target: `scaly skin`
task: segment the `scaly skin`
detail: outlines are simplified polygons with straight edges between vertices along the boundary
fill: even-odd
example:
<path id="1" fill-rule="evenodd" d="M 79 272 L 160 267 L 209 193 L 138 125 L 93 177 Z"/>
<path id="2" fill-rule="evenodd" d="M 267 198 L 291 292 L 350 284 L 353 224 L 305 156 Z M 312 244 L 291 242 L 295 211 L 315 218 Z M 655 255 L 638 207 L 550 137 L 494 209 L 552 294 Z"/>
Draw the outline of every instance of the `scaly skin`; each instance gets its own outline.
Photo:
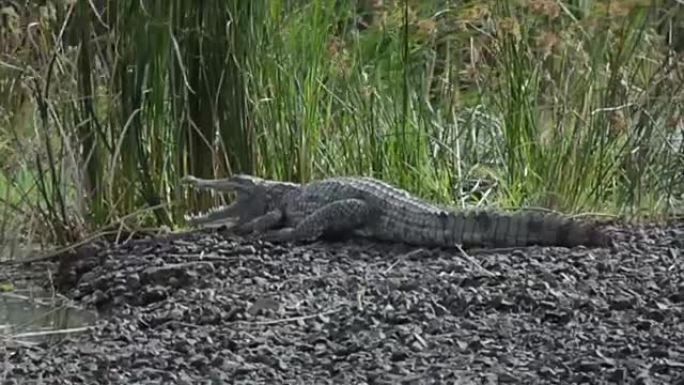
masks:
<path id="1" fill-rule="evenodd" d="M 201 226 L 227 220 L 236 215 L 240 217 L 238 227 L 241 231 L 258 233 L 262 239 L 272 241 L 313 241 L 328 233 L 347 234 L 385 241 L 432 247 L 512 247 L 534 245 L 549 245 L 573 247 L 578 245 L 599 246 L 607 245 L 609 239 L 592 225 L 580 223 L 556 214 L 532 212 L 520 212 L 514 213 L 482 210 L 458 211 L 425 201 L 387 183 L 369 177 L 334 177 L 301 185 L 271 181 L 246 176 L 251 182 L 251 196 L 240 199 L 234 204 L 241 209 L 225 209 L 192 219 L 194 224 Z M 221 183 L 225 184 L 227 180 L 202 180 L 190 176 L 186 179 L 199 188 L 212 188 L 222 191 Z"/>

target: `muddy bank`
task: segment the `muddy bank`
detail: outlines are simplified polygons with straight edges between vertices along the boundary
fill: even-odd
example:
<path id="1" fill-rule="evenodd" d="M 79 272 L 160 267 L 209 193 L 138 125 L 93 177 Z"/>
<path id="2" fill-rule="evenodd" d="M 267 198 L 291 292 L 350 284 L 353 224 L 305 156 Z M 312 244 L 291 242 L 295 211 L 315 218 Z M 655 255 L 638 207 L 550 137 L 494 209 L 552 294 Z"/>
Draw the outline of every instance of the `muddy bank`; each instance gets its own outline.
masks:
<path id="1" fill-rule="evenodd" d="M 471 253 L 469 260 L 456 250 L 413 250 L 407 247 L 345 242 L 290 247 L 224 238 L 216 234 L 199 233 L 172 240 L 146 240 L 103 250 L 60 269 L 58 282 L 65 295 L 102 313 L 104 318 L 91 333 L 75 336 L 51 346 L 11 346 L 0 351 L 0 378 L 5 383 L 28 383 L 42 377 L 43 383 L 168 383 L 193 384 L 208 380 L 230 383 L 356 383 L 379 384 L 476 383 L 603 383 L 684 384 L 684 224 L 661 227 L 622 228 L 615 247 L 593 249 L 537 248 L 489 253 Z"/>

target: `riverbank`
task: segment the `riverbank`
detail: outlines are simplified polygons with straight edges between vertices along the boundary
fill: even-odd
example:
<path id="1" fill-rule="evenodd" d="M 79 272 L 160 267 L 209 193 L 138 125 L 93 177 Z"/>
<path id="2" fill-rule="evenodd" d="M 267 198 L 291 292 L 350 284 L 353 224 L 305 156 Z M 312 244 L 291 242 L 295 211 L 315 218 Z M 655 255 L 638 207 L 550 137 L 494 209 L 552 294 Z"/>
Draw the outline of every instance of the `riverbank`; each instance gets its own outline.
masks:
<path id="1" fill-rule="evenodd" d="M 99 250 L 56 271 L 64 295 L 89 308 L 101 311 L 101 319 L 91 332 L 73 335 L 55 344 L 7 346 L 0 353 L 2 383 L 31 383 L 41 378 L 44 384 L 71 383 L 195 383 L 211 379 L 233 383 L 361 383 L 376 384 L 479 383 L 617 383 L 684 384 L 684 223 L 665 227 L 645 226 L 614 229 L 619 239 L 611 248 L 532 248 L 494 252 L 475 252 L 466 257 L 457 250 L 413 250 L 406 247 L 353 242 L 293 246 L 265 244 L 204 233 L 188 234 L 176 239 L 151 239 Z"/>

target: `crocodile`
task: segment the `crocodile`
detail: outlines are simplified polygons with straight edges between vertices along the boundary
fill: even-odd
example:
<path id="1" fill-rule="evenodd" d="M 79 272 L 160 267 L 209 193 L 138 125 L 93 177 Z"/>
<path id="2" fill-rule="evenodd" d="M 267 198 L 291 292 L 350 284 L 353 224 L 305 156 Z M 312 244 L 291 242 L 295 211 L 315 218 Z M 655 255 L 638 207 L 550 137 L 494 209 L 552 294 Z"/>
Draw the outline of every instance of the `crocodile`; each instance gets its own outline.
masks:
<path id="1" fill-rule="evenodd" d="M 417 246 L 438 247 L 521 247 L 534 245 L 572 247 L 578 246 L 599 247 L 608 245 L 609 240 L 596 223 L 579 221 L 557 213 L 536 211 L 512 211 L 489 209 L 458 210 L 422 199 L 388 183 L 371 177 L 336 176 L 301 184 L 271 180 L 244 174 L 237 174 L 225 179 L 203 179 L 188 174 L 180 182 L 200 190 L 213 190 L 219 192 L 236 192 L 237 198 L 231 205 L 215 208 L 206 213 L 185 216 L 189 225 L 199 227 L 226 227 L 240 234 L 251 234 L 265 241 L 279 242 L 311 242 L 331 234 L 363 237 L 379 241 L 398 242 Z"/>

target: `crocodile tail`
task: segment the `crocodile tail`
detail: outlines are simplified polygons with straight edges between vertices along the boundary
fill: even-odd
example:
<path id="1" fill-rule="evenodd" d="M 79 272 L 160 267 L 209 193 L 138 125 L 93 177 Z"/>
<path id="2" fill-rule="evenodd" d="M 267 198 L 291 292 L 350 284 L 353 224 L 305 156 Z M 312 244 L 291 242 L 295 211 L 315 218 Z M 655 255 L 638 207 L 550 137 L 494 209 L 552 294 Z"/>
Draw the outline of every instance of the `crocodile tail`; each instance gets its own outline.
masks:
<path id="1" fill-rule="evenodd" d="M 513 247 L 537 245 L 544 246 L 556 246 L 573 247 L 582 245 L 592 247 L 608 246 L 609 238 L 599 227 L 597 223 L 580 221 L 554 213 L 531 211 L 505 212 L 477 210 L 465 213 L 456 213 L 456 222 L 461 222 L 459 228 L 461 236 L 461 242 L 465 245 L 503 247 Z"/>

